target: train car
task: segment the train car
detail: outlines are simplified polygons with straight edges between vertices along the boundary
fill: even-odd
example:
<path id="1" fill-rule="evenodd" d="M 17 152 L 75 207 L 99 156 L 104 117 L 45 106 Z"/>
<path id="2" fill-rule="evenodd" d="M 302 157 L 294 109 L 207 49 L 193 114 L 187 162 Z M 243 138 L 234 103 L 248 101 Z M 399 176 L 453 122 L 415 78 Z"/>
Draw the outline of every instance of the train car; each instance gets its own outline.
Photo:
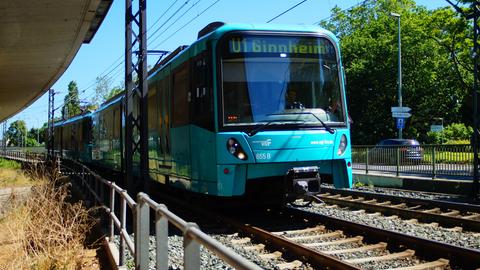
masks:
<path id="1" fill-rule="evenodd" d="M 338 41 L 331 32 L 316 26 L 296 25 L 292 26 L 212 23 L 199 32 L 198 40 L 188 47 L 181 47 L 173 54 L 154 68 L 148 78 L 149 175 L 154 181 L 193 192 L 220 197 L 264 199 L 277 198 L 290 201 L 298 197 L 318 193 L 321 179 L 333 182 L 336 187 L 351 187 L 352 179 L 350 136 L 343 71 Z"/>
<path id="2" fill-rule="evenodd" d="M 123 93 L 112 98 L 101 105 L 99 109 L 92 113 L 92 164 L 96 166 L 120 172 L 123 170 L 123 122 Z"/>
<path id="3" fill-rule="evenodd" d="M 87 163 L 91 162 L 91 123 L 92 121 L 90 113 L 84 113 L 84 114 L 72 117 L 72 118 L 54 123 L 54 149 L 63 156 L 72 159 Z"/>

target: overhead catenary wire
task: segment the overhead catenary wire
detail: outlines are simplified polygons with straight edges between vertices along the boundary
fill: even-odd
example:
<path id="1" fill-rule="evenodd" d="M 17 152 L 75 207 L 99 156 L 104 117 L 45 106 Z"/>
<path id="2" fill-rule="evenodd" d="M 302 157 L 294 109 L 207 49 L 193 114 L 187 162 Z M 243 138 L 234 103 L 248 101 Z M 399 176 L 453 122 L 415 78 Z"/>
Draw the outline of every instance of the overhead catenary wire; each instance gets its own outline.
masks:
<path id="1" fill-rule="evenodd" d="M 178 9 L 165 21 L 163 23 L 158 29 L 154 31 L 154 34 L 150 35 L 147 39 L 148 42 L 155 34 L 157 34 L 162 27 L 177 14 L 181 11 L 181 9 L 191 0 L 188 0 Z M 187 14 L 194 6 L 198 4 L 201 0 L 196 1 L 189 9 L 180 16 L 162 32 L 155 38 L 152 40 L 154 41 L 169 29 L 177 22 Z M 187 25 L 200 16 L 209 9 L 221 0 L 218 0 L 208 7 L 188 22 L 182 26 L 179 30 L 183 29 Z M 124 63 L 124 59 L 112 69 L 105 73 L 108 69 L 103 72 L 96 78 L 103 76 L 108 76 L 117 69 Z M 175 0 L 170 6 L 160 17 L 152 26 L 158 22 L 175 4 L 179 0 Z M 95 85 L 96 81 L 92 83 L 87 87 L 79 91 L 79 96 Z M 81 100 L 85 100 L 95 95 L 95 92 L 86 97 L 82 97 Z M 57 110 L 62 107 L 72 99 L 63 102 L 63 104 L 54 109 Z M 110 68 L 117 62 L 121 59 L 121 56 L 115 60 L 109 67 Z M 109 76 L 112 78 L 116 79 L 119 73 L 118 71 L 113 74 L 117 76 Z M 165 40 L 158 44 L 157 46 L 165 42 Z M 176 32 L 168 37 L 171 38 Z M 151 29 L 152 27 L 148 28 Z M 122 69 L 119 70 L 122 71 Z"/>
<path id="2" fill-rule="evenodd" d="M 347 11 L 351 11 L 352 9 L 362 5 L 366 5 L 364 4 L 370 0 L 365 0 L 363 1 L 358 3 L 340 11 L 340 13 L 347 12 Z M 315 25 L 317 25 L 324 21 L 326 21 L 336 16 L 337 15 L 330 15 L 330 16 L 313 23 Z"/>
<path id="3" fill-rule="evenodd" d="M 157 48 L 169 39 L 180 31 L 196 19 L 200 16 L 202 15 L 212 7 L 222 0 L 216 0 L 216 1 L 202 11 L 193 18 L 179 28 L 175 31 L 169 36 L 163 40 L 153 48 Z"/>
<path id="4" fill-rule="evenodd" d="M 295 8 L 309 0 L 302 0 L 302 1 L 293 6 L 281 13 L 271 19 L 266 22 L 267 23 L 269 23 L 278 18 L 282 16 Z"/>

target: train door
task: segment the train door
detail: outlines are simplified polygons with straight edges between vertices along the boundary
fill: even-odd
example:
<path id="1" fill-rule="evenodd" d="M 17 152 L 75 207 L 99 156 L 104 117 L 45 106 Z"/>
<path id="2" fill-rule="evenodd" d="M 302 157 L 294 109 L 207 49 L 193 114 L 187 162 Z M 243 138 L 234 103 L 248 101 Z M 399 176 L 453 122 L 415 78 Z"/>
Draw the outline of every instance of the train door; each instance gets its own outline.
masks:
<path id="1" fill-rule="evenodd" d="M 190 137 L 190 98 L 191 100 L 189 89 L 189 62 L 185 62 L 172 70 L 172 92 L 172 104 L 171 108 L 172 120 L 170 132 L 171 138 L 171 144 L 172 166 L 173 175 L 170 177 L 169 182 L 171 185 L 186 189 L 191 190 L 191 160 Z"/>
<path id="2" fill-rule="evenodd" d="M 208 51 L 204 52 L 193 58 L 191 62 L 191 118 L 191 153 L 192 175 L 195 191 L 203 193 L 209 192 L 216 184 L 214 183 L 216 170 L 215 153 L 214 113 L 213 97 L 211 83 L 212 81 L 209 62 Z"/>
<path id="3" fill-rule="evenodd" d="M 168 176 L 172 171 L 171 152 L 170 121 L 171 117 L 170 110 L 170 82 L 171 84 L 169 66 L 165 67 L 159 77 L 161 78 L 157 81 L 157 111 L 158 117 L 156 118 L 156 122 L 158 138 L 157 150 L 158 164 L 158 170 L 159 172 L 155 180 L 164 184 L 168 183 Z"/>

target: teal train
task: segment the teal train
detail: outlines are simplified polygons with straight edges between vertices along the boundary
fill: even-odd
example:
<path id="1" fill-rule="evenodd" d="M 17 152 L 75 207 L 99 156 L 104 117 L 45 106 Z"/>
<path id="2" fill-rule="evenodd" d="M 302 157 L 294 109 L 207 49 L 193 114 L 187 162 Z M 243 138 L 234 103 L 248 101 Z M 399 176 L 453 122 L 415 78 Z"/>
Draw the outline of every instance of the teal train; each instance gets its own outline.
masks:
<path id="1" fill-rule="evenodd" d="M 186 191 L 217 197 L 288 201 L 318 193 L 321 181 L 333 183 L 336 187 L 347 188 L 352 186 L 351 148 L 348 115 L 345 92 L 345 81 L 338 41 L 332 33 L 317 26 L 291 25 L 224 24 L 216 22 L 210 24 L 199 32 L 198 40 L 189 46 L 181 46 L 150 70 L 148 78 L 148 120 L 149 172 L 150 180 Z M 63 155 L 103 168 L 121 172 L 123 167 L 124 98 L 120 95 L 108 101 L 95 111 L 55 124 L 56 147 Z M 136 156 L 133 163 L 138 164 L 140 157 Z"/>

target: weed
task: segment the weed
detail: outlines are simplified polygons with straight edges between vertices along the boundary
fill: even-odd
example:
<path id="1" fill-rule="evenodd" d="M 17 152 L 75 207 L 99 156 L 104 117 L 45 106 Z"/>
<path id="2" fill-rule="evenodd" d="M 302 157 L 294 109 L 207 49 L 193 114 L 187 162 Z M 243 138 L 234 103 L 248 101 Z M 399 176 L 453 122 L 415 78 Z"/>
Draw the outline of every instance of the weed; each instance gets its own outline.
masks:
<path id="1" fill-rule="evenodd" d="M 5 266 L 5 269 L 98 269 L 98 263 L 92 254 L 93 251 L 84 249 L 85 237 L 94 225 L 90 212 L 80 203 L 69 203 L 69 183 L 63 183 L 60 179 L 53 181 L 39 181 L 33 186 L 29 197 L 23 203 L 17 203 L 16 207 L 0 220 L 0 265 Z"/>

